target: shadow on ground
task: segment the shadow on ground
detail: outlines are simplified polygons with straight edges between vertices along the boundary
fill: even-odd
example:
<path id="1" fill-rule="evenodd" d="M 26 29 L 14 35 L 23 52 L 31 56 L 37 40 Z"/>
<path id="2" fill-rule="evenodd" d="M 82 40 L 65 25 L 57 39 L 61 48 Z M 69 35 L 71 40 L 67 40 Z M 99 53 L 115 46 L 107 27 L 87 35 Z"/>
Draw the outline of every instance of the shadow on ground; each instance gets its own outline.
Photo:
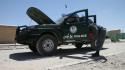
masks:
<path id="1" fill-rule="evenodd" d="M 63 57 L 65 57 L 75 59 L 82 59 L 80 60 L 86 59 L 86 57 L 90 58 L 87 56 L 83 56 L 79 57 L 75 56 L 71 56 L 69 55 L 79 54 L 83 54 L 83 55 L 91 51 L 95 51 L 91 49 L 92 48 L 86 47 L 84 48 L 78 49 L 74 48 L 66 49 L 58 49 L 56 53 L 52 56 L 41 56 L 37 54 L 31 52 L 27 52 L 17 53 L 10 54 L 9 58 L 14 60 L 21 61 L 31 60 L 35 60 L 38 59 L 36 60 L 41 59 L 49 58 L 56 57 L 60 57 L 58 58 L 63 59 Z M 107 48 L 103 48 L 102 50 L 109 49 Z"/>

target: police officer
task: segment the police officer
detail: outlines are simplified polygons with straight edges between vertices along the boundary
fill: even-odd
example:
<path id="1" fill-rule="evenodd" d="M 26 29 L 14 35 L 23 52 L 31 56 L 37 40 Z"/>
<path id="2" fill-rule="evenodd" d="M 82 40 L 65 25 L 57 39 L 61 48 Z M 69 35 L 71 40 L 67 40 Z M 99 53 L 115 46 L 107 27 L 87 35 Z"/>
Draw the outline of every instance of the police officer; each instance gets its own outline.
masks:
<path id="1" fill-rule="evenodd" d="M 96 51 L 93 55 L 92 53 L 92 57 L 99 57 L 100 55 L 100 51 L 103 45 L 106 35 L 106 29 L 100 26 L 97 26 L 98 30 L 97 36 L 95 44 L 96 48 Z"/>

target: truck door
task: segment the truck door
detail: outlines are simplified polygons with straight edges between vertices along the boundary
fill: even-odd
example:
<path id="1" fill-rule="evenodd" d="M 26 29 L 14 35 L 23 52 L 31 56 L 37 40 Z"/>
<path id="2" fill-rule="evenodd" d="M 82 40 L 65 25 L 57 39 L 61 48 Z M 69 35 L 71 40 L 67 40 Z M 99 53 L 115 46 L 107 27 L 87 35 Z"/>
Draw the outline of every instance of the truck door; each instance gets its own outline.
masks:
<path id="1" fill-rule="evenodd" d="M 76 41 L 80 42 L 79 41 L 87 40 L 87 33 L 88 29 L 87 31 L 88 27 L 87 29 L 87 24 L 83 22 L 65 22 L 62 27 L 61 29 L 63 37 L 63 41 L 66 42 L 78 42 Z"/>

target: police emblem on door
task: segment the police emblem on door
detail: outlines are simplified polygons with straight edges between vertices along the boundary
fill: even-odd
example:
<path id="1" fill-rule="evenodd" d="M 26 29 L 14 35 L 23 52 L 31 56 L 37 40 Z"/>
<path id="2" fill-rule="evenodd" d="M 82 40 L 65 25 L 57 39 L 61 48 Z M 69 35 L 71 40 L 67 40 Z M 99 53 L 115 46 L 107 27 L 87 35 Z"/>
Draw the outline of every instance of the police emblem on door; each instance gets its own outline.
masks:
<path id="1" fill-rule="evenodd" d="M 71 26 L 70 29 L 71 34 L 72 33 L 76 33 L 77 31 L 77 27 L 75 26 Z"/>

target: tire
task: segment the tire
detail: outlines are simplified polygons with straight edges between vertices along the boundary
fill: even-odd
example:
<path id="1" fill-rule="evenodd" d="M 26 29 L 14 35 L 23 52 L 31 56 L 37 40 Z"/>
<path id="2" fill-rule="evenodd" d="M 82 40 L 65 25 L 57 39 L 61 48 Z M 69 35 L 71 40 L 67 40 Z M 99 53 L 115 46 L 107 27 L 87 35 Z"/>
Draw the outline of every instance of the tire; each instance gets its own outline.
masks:
<path id="1" fill-rule="evenodd" d="M 38 51 L 37 52 L 36 46 L 29 45 L 29 48 L 32 52 L 37 53 Z"/>
<path id="2" fill-rule="evenodd" d="M 82 45 L 82 43 L 79 43 L 75 44 L 75 47 L 78 49 L 82 48 L 83 43 Z"/>
<path id="3" fill-rule="evenodd" d="M 51 55 L 55 53 L 57 48 L 57 42 L 56 38 L 51 35 L 45 34 L 47 35 L 43 35 L 42 38 L 41 36 L 37 42 L 36 46 L 37 50 L 40 55 Z"/>

